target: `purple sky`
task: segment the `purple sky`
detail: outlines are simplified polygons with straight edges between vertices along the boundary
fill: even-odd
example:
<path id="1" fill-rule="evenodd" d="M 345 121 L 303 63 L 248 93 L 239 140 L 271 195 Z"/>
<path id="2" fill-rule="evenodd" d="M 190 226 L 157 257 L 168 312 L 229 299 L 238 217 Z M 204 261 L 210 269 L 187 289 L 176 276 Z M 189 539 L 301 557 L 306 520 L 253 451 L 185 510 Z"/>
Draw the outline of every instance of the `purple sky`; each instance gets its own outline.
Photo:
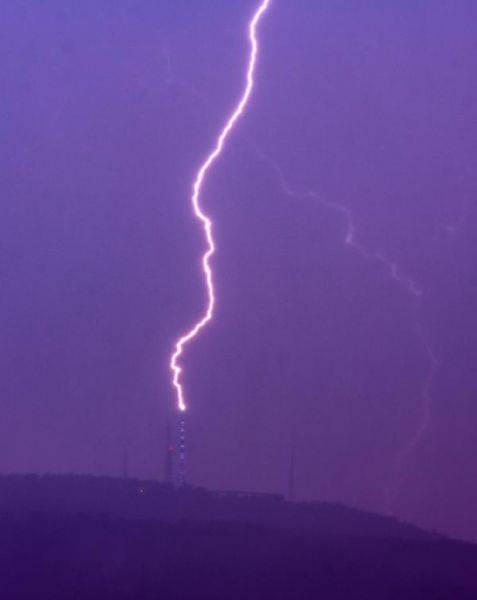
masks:
<path id="1" fill-rule="evenodd" d="M 205 187 L 206 207 L 216 222 L 218 319 L 187 353 L 185 382 L 191 407 L 188 417 L 189 478 L 194 485 L 284 492 L 292 438 L 296 440 L 297 496 L 335 501 L 379 511 L 390 508 L 403 518 L 456 535 L 477 539 L 476 269 L 477 9 L 474 0 L 433 0 L 389 2 L 374 0 L 275 0 L 260 30 L 262 50 L 253 102 Z M 53 0 L 20 0 L 0 5 L 0 192 L 0 408 L 0 471 L 120 473 L 122 448 L 129 443 L 131 470 L 140 477 L 161 476 L 165 418 L 174 401 L 167 364 L 172 342 L 199 314 L 205 296 L 198 261 L 204 243 L 188 204 L 192 179 L 241 90 L 246 52 L 245 24 L 255 4 L 251 1 Z M 412 295 L 392 280 L 380 261 L 370 261 L 343 244 L 347 224 L 338 211 L 325 207 L 323 201 L 347 206 L 355 216 L 356 240 L 369 251 L 385 254 L 423 289 L 419 320 L 441 365 L 433 382 L 429 427 L 397 471 L 397 459 L 423 421 L 422 387 L 429 371 L 428 357 L 416 333 Z M 298 195 L 286 195 L 277 172 Z"/>

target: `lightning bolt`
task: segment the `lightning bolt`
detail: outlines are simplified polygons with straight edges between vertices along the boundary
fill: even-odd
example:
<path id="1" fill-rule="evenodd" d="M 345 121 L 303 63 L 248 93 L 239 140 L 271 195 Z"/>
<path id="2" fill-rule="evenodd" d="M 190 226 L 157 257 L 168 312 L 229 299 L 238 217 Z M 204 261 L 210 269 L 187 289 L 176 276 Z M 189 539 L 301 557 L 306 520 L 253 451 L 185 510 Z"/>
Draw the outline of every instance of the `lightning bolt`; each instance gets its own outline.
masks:
<path id="1" fill-rule="evenodd" d="M 267 163 L 274 170 L 284 194 L 294 199 L 307 199 L 315 202 L 341 216 L 345 224 L 345 230 L 342 243 L 364 259 L 381 266 L 395 284 L 406 291 L 412 303 L 413 326 L 416 337 L 426 356 L 428 364 L 427 371 L 422 384 L 420 396 L 422 403 L 421 407 L 422 415 L 416 428 L 410 438 L 398 451 L 394 463 L 392 482 L 384 490 L 386 510 L 391 512 L 394 499 L 401 482 L 405 460 L 416 450 L 427 431 L 430 423 L 432 403 L 431 389 L 439 367 L 439 361 L 423 327 L 420 317 L 424 292 L 415 280 L 404 274 L 398 264 L 382 253 L 370 251 L 357 240 L 355 221 L 353 213 L 350 208 L 339 203 L 327 199 L 315 191 L 298 192 L 290 187 L 277 164 L 254 145 L 254 150 L 258 157 Z"/>
<path id="2" fill-rule="evenodd" d="M 432 401 L 431 390 L 439 365 L 439 361 L 427 336 L 420 318 L 420 313 L 422 308 L 423 290 L 415 280 L 403 273 L 399 265 L 384 254 L 379 252 L 369 252 L 356 238 L 353 215 L 350 209 L 339 204 L 320 199 L 322 204 L 341 213 L 346 220 L 346 231 L 344 241 L 345 245 L 350 247 L 364 259 L 381 265 L 395 284 L 406 290 L 412 302 L 413 323 L 415 334 L 427 358 L 428 366 L 421 390 L 421 408 L 422 414 L 416 429 L 409 440 L 401 447 L 396 456 L 392 483 L 385 488 L 385 501 L 387 510 L 392 512 L 392 505 L 397 491 L 401 484 L 402 474 L 405 461 L 416 449 L 427 432 L 430 422 Z M 317 198 L 317 194 L 312 192 L 308 194 L 313 198 Z"/>
<path id="3" fill-rule="evenodd" d="M 254 77 L 259 51 L 259 45 L 257 37 L 257 29 L 263 16 L 271 4 L 271 0 L 261 0 L 248 25 L 248 37 L 250 49 L 246 73 L 245 88 L 235 108 L 218 135 L 214 148 L 200 167 L 193 183 L 191 202 L 194 216 L 200 223 L 203 229 L 206 245 L 206 250 L 202 257 L 202 270 L 204 275 L 207 295 L 207 301 L 205 311 L 200 319 L 193 324 L 191 328 L 180 337 L 175 344 L 169 365 L 172 373 L 172 384 L 176 393 L 178 411 L 184 412 L 187 408 L 183 384 L 181 378 L 183 371 L 181 364 L 181 359 L 187 345 L 191 343 L 213 318 L 216 304 L 215 288 L 211 260 L 216 251 L 216 246 L 213 235 L 213 222 L 203 209 L 201 203 L 201 197 L 202 189 L 208 173 L 222 152 L 229 136 L 247 107 L 254 87 Z"/>

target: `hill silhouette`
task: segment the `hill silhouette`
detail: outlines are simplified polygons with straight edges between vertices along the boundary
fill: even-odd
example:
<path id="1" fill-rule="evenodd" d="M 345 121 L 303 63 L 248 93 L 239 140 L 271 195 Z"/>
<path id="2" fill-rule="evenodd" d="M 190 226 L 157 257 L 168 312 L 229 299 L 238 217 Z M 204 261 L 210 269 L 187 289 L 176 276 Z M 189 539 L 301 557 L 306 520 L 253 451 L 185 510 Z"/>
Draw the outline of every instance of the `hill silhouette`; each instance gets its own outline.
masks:
<path id="1" fill-rule="evenodd" d="M 254 598 L 393 599 L 477 599 L 477 546 L 447 539 L 393 519 L 330 504 L 285 502 L 280 496 L 210 491 L 192 488 L 178 490 L 157 482 L 83 476 L 0 476 L 0 586 L 2 599 L 37 598 L 116 598 L 121 599 Z"/>

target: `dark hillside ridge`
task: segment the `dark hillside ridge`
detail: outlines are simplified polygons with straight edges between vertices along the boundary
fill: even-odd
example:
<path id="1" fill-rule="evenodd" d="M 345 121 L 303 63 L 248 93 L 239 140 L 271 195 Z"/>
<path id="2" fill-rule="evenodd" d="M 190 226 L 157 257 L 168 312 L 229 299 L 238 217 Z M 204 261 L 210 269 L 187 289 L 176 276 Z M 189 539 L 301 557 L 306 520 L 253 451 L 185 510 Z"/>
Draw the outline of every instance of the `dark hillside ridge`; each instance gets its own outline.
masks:
<path id="1" fill-rule="evenodd" d="M 438 539 L 440 536 L 426 532 L 412 525 L 400 522 L 396 519 L 362 511 L 335 504 L 315 502 L 311 503 L 288 503 L 280 495 L 239 492 L 216 492 L 190 487 L 178 490 L 167 484 L 151 481 L 75 475 L 0 475 L 0 512 L 21 516 L 36 511 L 53 514 L 77 514 L 92 515 L 103 514 L 116 517 L 156 519 L 166 523 L 186 520 L 202 522 L 219 521 L 238 522 L 283 529 L 292 533 L 314 537 L 318 535 L 345 535 L 349 536 L 422 540 Z"/>
<path id="2" fill-rule="evenodd" d="M 0 477 L 0 600 L 62 600 L 67 599 L 92 600 L 307 600 L 318 598 L 325 600 L 477 600 L 477 547 L 425 532 L 394 519 L 330 504 L 318 503 L 289 503 L 279 496 L 238 492 L 214 492 L 192 488 L 178 490 L 157 482 L 73 475 L 61 476 L 10 475 Z"/>

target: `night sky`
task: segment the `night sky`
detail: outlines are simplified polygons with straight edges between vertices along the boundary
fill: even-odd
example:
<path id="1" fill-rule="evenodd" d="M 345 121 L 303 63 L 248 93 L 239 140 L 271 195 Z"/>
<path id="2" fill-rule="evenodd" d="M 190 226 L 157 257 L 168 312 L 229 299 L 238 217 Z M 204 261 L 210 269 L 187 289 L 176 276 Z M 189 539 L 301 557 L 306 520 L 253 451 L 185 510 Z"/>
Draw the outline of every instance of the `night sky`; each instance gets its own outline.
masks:
<path id="1" fill-rule="evenodd" d="M 218 301 L 216 320 L 186 352 L 184 380 L 190 404 L 188 416 L 188 480 L 210 488 L 286 492 L 290 451 L 296 447 L 296 497 L 335 501 L 397 516 L 453 535 L 477 540 L 477 261 L 477 82 L 477 4 L 472 0 L 275 0 L 260 27 L 261 51 L 252 103 L 204 187 L 204 205 L 215 221 L 218 252 L 214 262 Z M 165 423 L 175 404 L 167 362 L 175 339 L 201 314 L 205 299 L 199 261 L 204 247 L 201 229 L 192 218 L 189 202 L 192 180 L 242 89 L 247 50 L 246 23 L 257 3 L 250 0 L 43 0 L 18 0 L 0 4 L 0 471 L 121 474 L 123 448 L 128 447 L 131 475 L 162 478 Z M 419 300 L 393 278 L 381 259 L 367 258 L 345 243 L 347 223 L 337 204 L 353 213 L 356 242 L 369 253 L 388 258 L 423 291 Z M 440 363 L 432 383 L 428 425 L 411 452 L 405 452 L 426 416 L 423 389 L 431 368 L 417 325 Z"/>

